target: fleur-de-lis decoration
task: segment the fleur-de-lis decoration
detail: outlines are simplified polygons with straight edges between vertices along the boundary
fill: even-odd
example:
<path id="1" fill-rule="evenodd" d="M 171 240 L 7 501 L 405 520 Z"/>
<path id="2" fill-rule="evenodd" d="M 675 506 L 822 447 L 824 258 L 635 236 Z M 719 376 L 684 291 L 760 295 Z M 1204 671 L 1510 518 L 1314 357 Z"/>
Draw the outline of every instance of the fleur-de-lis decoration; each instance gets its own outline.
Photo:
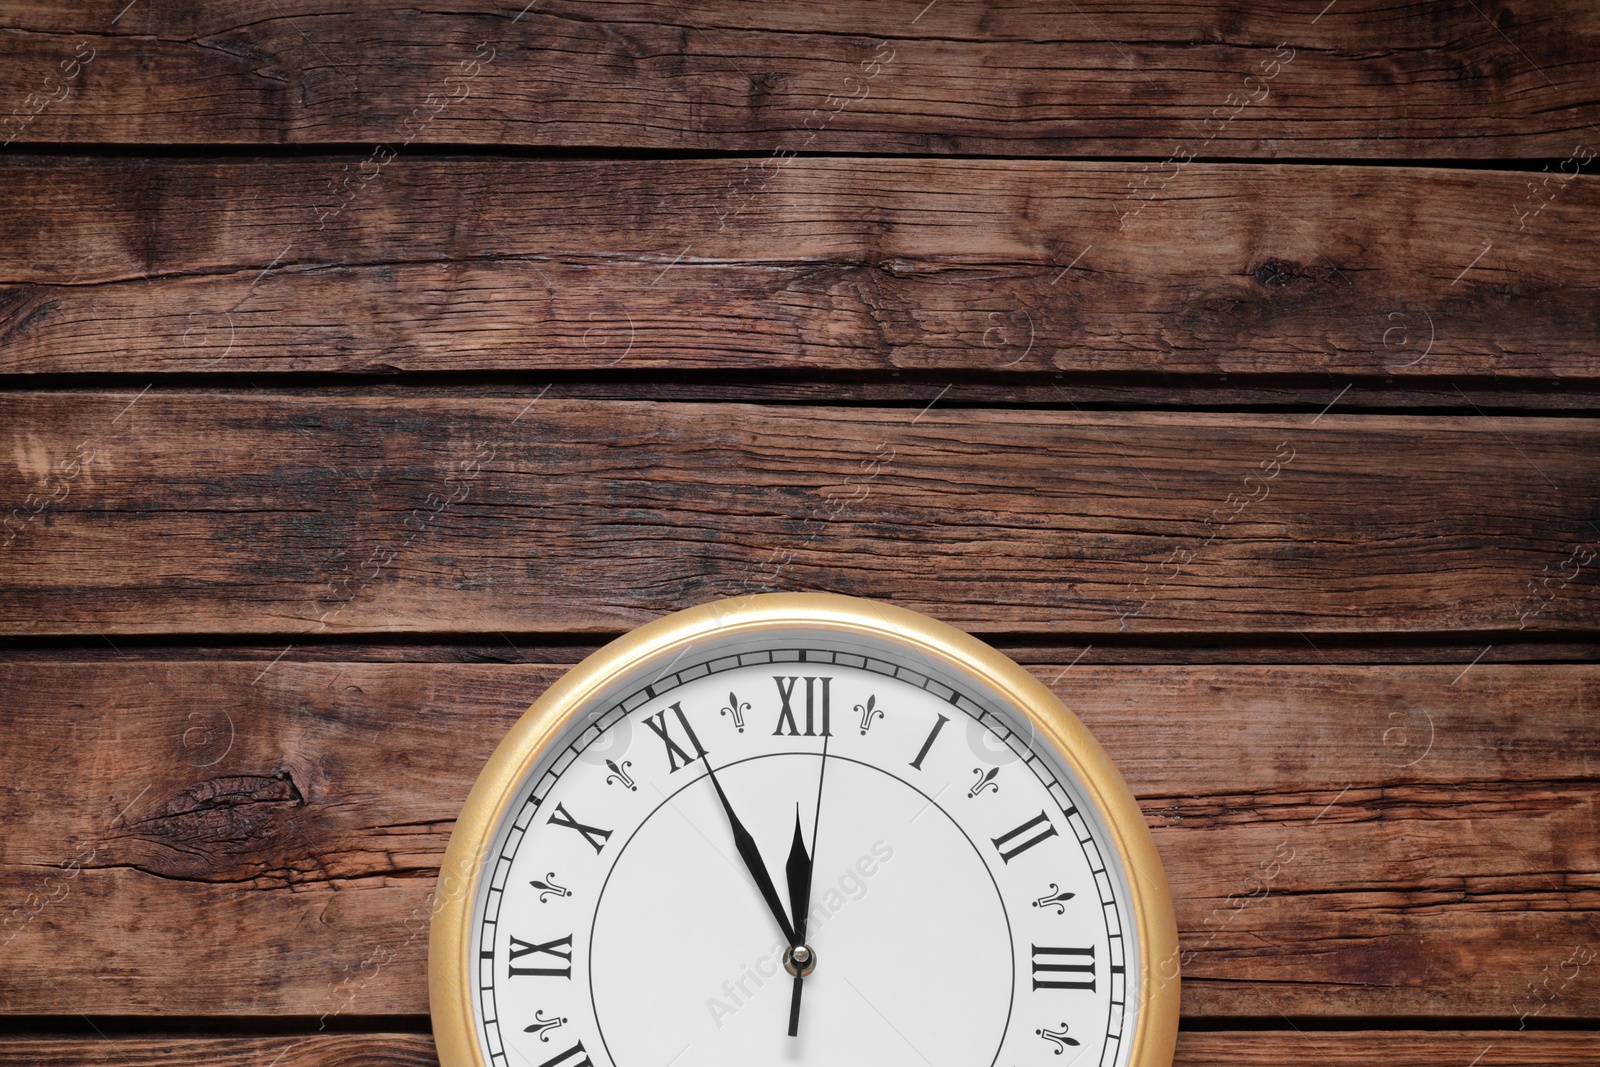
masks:
<path id="1" fill-rule="evenodd" d="M 751 706 L 748 702 L 741 703 L 735 694 L 730 691 L 727 706 L 719 710 L 721 715 L 731 715 L 737 731 L 741 733 L 745 731 L 744 714 L 750 710 Z"/>
<path id="2" fill-rule="evenodd" d="M 1054 1055 L 1061 1055 L 1067 1046 L 1078 1046 L 1080 1042 L 1068 1036 L 1068 1023 L 1062 1022 L 1059 1031 L 1044 1029 L 1036 1030 L 1036 1035 L 1049 1042 L 1055 1044 Z"/>
<path id="3" fill-rule="evenodd" d="M 1071 892 L 1062 892 L 1056 883 L 1050 883 L 1049 891 L 1033 902 L 1034 907 L 1043 909 L 1054 907 L 1059 915 L 1065 913 L 1065 901 L 1071 900 L 1076 895 Z"/>
<path id="4" fill-rule="evenodd" d="M 604 763 L 611 772 L 607 777 L 606 784 L 618 783 L 633 791 L 637 791 L 637 786 L 625 768 L 631 767 L 631 761 L 623 761 L 620 766 L 615 761 L 608 759 Z"/>
<path id="5" fill-rule="evenodd" d="M 968 792 L 969 798 L 975 798 L 985 789 L 990 789 L 998 794 L 999 786 L 995 780 L 999 772 L 999 767 L 992 767 L 985 771 L 981 768 L 974 768 L 974 773 L 978 776 L 974 785 Z"/>
<path id="6" fill-rule="evenodd" d="M 530 882 L 531 886 L 539 890 L 539 899 L 541 904 L 547 902 L 550 897 L 564 898 L 571 895 L 569 889 L 556 883 L 554 872 L 547 873 L 546 880 L 534 880 Z"/>
<path id="7" fill-rule="evenodd" d="M 870 695 L 864 705 L 860 704 L 855 705 L 855 711 L 862 716 L 861 720 L 860 733 L 866 736 L 875 718 L 885 718 L 885 712 L 875 705 L 875 695 Z"/>
<path id="8" fill-rule="evenodd" d="M 544 1018 L 542 1010 L 535 1012 L 536 1023 L 525 1028 L 525 1033 L 537 1033 L 541 1041 L 549 1042 L 549 1032 L 565 1024 L 568 1020 L 563 1017 L 553 1017 L 547 1020 Z"/>

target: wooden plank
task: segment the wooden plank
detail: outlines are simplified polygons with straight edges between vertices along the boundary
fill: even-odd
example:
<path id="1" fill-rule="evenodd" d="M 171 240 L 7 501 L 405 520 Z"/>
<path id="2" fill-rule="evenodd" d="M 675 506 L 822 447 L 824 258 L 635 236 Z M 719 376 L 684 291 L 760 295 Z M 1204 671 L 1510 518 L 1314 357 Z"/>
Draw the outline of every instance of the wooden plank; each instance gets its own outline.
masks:
<path id="1" fill-rule="evenodd" d="M 601 370 L 550 372 L 549 399 L 769 403 L 923 408 L 936 396 L 941 407 L 1010 407 L 1052 410 L 1128 410 L 1173 409 L 1316 414 L 1328 405 L 1328 376 L 1277 377 L 1210 375 L 1126 380 L 1095 375 L 995 376 L 998 380 L 961 380 L 975 371 L 933 374 L 886 371 L 838 374 L 817 371 L 804 378 L 771 369 L 735 375 L 702 370 L 667 369 L 645 374 Z M 1600 414 L 1600 379 L 1524 380 L 1521 385 L 1487 379 L 1412 379 L 1406 384 L 1352 377 L 1337 409 L 1346 414 Z M 524 371 L 488 370 L 476 372 L 274 374 L 273 384 L 282 391 L 315 389 L 322 396 L 493 397 L 522 382 Z M 150 377 L 114 372 L 0 373 L 0 390 L 63 387 L 94 389 L 142 388 Z M 196 391 L 227 392 L 260 387 L 266 375 L 224 371 L 174 375 L 161 380 L 170 387 L 186 385 Z"/>
<path id="2" fill-rule="evenodd" d="M 1039 0 L 996 7 L 980 0 L 834 5 L 823 0 L 757 7 L 724 0 L 667 8 L 634 2 L 496 3 L 461 11 L 398 10 L 367 0 L 333 10 L 294 0 L 265 13 L 237 4 L 209 5 L 204 11 L 104 0 L 69 7 L 31 0 L 10 5 L 0 44 L 7 56 L 0 93 L 14 114 L 2 137 L 53 142 L 299 144 L 329 142 L 557 145 L 712 150 L 1218 157 L 1279 156 L 1562 158 L 1593 134 L 1600 16 L 1581 0 L 1545 0 L 1504 11 L 1461 2 L 1397 10 L 1371 3 L 1262 9 L 1207 3 L 1142 7 L 1090 0 L 1066 10 Z"/>
<path id="3" fill-rule="evenodd" d="M 1013 634 L 1341 634 L 1473 632 L 1587 633 L 1600 603 L 1589 502 L 1600 494 L 1600 425 L 1579 419 L 961 411 L 558 402 L 529 391 L 512 399 L 429 399 L 128 392 L 0 395 L 0 433 L 14 465 L 0 472 L 9 592 L 0 608 L 0 633 L 25 634 L 495 632 L 611 633 L 702 600 L 766 588 L 823 589 L 895 600 L 972 630 Z"/>
<path id="4" fill-rule="evenodd" d="M 400 157 L 381 169 L 358 158 L 240 161 L 10 158 L 0 172 L 0 373 L 156 373 L 563 371 L 635 375 L 653 370 L 958 373 L 1000 383 L 1043 374 L 1095 375 L 1115 386 L 1131 374 L 1160 385 L 1175 375 L 1292 376 L 1329 398 L 1356 375 L 1366 395 L 1428 382 L 1464 411 L 1458 377 L 1524 389 L 1549 379 L 1592 390 L 1600 381 L 1600 265 L 1569 250 L 1600 239 L 1600 179 L 1582 175 L 1540 187 L 1534 215 L 1527 173 L 1406 168 L 1194 165 L 1150 187 L 1147 164 L 948 160 L 797 160 L 771 176 L 752 161 L 437 160 Z M 1072 377 L 1040 386 L 1047 400 L 1064 406 L 1085 381 Z"/>
<path id="5" fill-rule="evenodd" d="M 1173 1067 L 1299 1067 L 1309 1061 L 1333 1067 L 1367 1067 L 1380 1062 L 1389 1067 L 1440 1067 L 1446 1065 L 1485 1067 L 1589 1067 L 1600 1054 L 1600 1035 L 1594 1032 L 1373 1030 L 1341 1032 L 1240 1030 L 1180 1033 Z M 327 1067 L 334 1064 L 367 1067 L 437 1067 L 433 1041 L 430 1036 L 400 1033 L 367 1033 L 307 1036 L 251 1037 L 145 1037 L 21 1038 L 0 1049 L 0 1067 L 262 1067 Z"/>
<path id="6" fill-rule="evenodd" d="M 407 1067 L 439 1067 L 432 1036 L 397 1033 L 259 1037 L 206 1037 L 92 1036 L 81 1038 L 19 1038 L 0 1045 L 0 1067 L 181 1067 Z"/>
<path id="7" fill-rule="evenodd" d="M 1059 644 L 1023 643 L 1008 635 L 981 634 L 991 644 L 1019 663 L 1045 665 L 1070 660 L 1089 666 L 1159 665 L 1361 666 L 1365 665 L 1454 664 L 1457 671 L 1479 663 L 1600 663 L 1600 635 L 1565 636 L 1552 633 L 1533 639 L 1504 637 L 1492 645 L 1451 645 L 1378 634 L 1356 638 L 1320 635 L 1314 648 L 1299 633 L 1260 640 L 1204 638 L 1191 642 L 1181 636 L 1145 640 L 1098 634 L 1095 640 Z M 572 642 L 539 634 L 501 631 L 491 635 L 425 635 L 377 638 L 372 635 L 296 639 L 291 648 L 269 636 L 226 638 L 208 637 L 205 645 L 184 644 L 185 635 L 119 636 L 114 647 L 99 635 L 58 638 L 0 638 L 0 658 L 24 658 L 48 671 L 60 663 L 249 660 L 264 668 L 269 662 L 378 662 L 512 664 L 573 664 L 619 634 L 593 634 Z"/>
<path id="8" fill-rule="evenodd" d="M 433 878 L 457 809 L 484 759 L 515 718 L 563 669 L 551 666 L 217 662 L 53 665 L 42 687 L 40 665 L 19 659 L 0 667 L 0 686 L 15 695 L 0 775 L 11 787 L 0 796 L 0 898 L 10 902 L 0 1010 L 13 1014 L 356 1016 L 424 1013 L 423 960 Z M 1141 800 L 1169 869 L 1184 947 L 1184 1012 L 1191 1016 L 1435 1016 L 1519 1019 L 1594 1018 L 1600 997 L 1592 966 L 1564 964 L 1576 947 L 1594 945 L 1600 904 L 1600 843 L 1593 834 L 1599 798 L 1600 667 L 1539 665 L 1456 667 L 1086 667 L 1033 667 L 1095 730 Z"/>

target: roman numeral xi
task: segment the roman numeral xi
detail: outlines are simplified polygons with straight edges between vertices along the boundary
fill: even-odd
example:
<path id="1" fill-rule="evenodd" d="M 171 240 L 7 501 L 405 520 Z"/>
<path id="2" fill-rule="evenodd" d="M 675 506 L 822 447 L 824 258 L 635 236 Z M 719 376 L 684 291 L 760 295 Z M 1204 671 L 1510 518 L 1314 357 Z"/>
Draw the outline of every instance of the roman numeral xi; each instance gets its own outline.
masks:
<path id="1" fill-rule="evenodd" d="M 693 755 L 683 749 L 672 735 L 670 725 L 666 720 L 666 709 L 644 719 L 645 723 L 664 743 L 669 761 L 669 773 L 673 773 L 704 755 L 705 751 L 701 745 L 679 703 L 675 703 L 670 706 L 694 750 Z"/>

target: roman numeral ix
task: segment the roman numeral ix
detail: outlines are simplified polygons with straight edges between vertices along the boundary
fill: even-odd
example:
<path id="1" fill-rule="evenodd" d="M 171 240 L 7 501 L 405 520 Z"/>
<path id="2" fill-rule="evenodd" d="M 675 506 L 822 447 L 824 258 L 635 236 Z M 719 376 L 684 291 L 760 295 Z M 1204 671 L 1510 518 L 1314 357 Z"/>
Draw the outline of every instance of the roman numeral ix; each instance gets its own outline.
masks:
<path id="1" fill-rule="evenodd" d="M 571 934 L 545 943 L 531 943 L 512 936 L 510 940 L 509 962 L 509 976 L 546 976 L 571 978 Z M 516 966 L 515 961 L 529 955 L 546 955 L 566 962 L 564 966 Z"/>

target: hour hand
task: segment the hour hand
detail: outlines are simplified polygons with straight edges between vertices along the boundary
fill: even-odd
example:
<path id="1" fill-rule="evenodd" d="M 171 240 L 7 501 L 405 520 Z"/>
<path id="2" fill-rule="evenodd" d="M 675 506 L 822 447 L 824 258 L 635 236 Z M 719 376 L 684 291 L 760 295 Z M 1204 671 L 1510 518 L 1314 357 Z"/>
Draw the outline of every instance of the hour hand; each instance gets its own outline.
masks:
<path id="1" fill-rule="evenodd" d="M 776 890 L 753 838 L 736 815 L 709 763 L 709 759 L 702 753 L 711 780 L 729 822 L 737 850 L 752 878 L 778 924 L 780 930 L 791 945 L 798 944 L 794 928 L 785 914 Z"/>
<path id="2" fill-rule="evenodd" d="M 794 931 L 796 936 L 792 941 L 793 945 L 804 944 L 806 935 L 814 857 L 808 854 L 803 838 L 799 811 L 797 806 L 795 831 L 786 866 L 786 871 L 791 911 L 794 917 Z"/>
<path id="3" fill-rule="evenodd" d="M 809 970 L 798 953 L 803 952 L 809 957 L 810 950 L 805 941 L 806 936 L 814 856 L 807 852 L 804 842 L 799 812 L 797 807 L 795 832 L 786 866 L 786 872 L 792 912 L 795 917 L 795 936 L 791 942 L 791 959 L 795 965 L 787 1034 L 791 1037 L 797 1037 L 804 976 Z"/>
<path id="4" fill-rule="evenodd" d="M 794 976 L 787 1033 L 791 1037 L 798 1037 L 798 1031 L 804 978 L 815 968 L 816 959 L 806 939 L 818 828 L 820 824 L 821 799 L 827 763 L 828 735 L 825 730 L 819 773 L 811 852 L 807 851 L 803 836 L 798 805 L 795 830 L 787 863 L 787 878 L 796 930 L 785 965 Z"/>

